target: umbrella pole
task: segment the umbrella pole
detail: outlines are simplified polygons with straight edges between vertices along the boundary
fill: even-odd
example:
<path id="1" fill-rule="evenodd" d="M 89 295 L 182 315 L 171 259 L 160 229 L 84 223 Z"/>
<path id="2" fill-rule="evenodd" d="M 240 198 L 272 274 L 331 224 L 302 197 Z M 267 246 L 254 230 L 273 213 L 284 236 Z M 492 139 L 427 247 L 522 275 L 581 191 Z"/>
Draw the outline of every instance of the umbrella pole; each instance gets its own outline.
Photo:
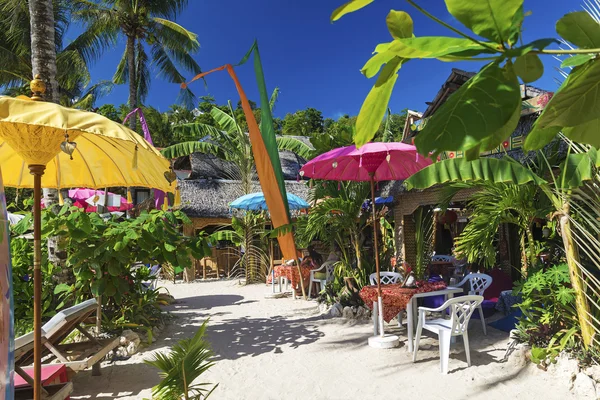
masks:
<path id="1" fill-rule="evenodd" d="M 377 227 L 376 211 L 375 202 L 375 185 L 374 174 L 370 173 L 370 179 L 372 207 L 373 229 L 373 237 L 375 258 L 376 270 L 377 281 L 378 299 L 378 309 L 379 331 L 380 336 L 383 337 L 384 335 L 383 313 L 382 294 L 380 278 L 380 271 L 378 242 Z"/>
<path id="2" fill-rule="evenodd" d="M 41 330 L 41 313 L 42 289 L 41 262 L 42 258 L 41 249 L 41 179 L 46 167 L 43 165 L 29 165 L 30 172 L 34 177 L 34 265 L 33 279 L 34 281 L 34 388 L 34 400 L 40 400 L 42 395 L 41 378 L 41 363 L 42 353 Z"/>

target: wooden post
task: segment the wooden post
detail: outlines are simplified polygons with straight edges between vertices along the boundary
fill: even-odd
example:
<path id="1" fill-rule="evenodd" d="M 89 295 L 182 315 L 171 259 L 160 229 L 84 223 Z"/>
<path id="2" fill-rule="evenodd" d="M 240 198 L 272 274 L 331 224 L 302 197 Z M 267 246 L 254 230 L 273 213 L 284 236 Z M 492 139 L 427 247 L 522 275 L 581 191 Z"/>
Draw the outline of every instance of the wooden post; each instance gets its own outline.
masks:
<path id="1" fill-rule="evenodd" d="M 34 261 L 33 265 L 34 269 L 33 275 L 34 283 L 34 357 L 34 400 L 41 400 L 42 393 L 41 376 L 42 343 L 41 336 L 41 319 L 42 283 L 41 264 L 42 260 L 41 239 L 41 179 L 46 167 L 43 165 L 29 165 L 30 172 L 34 177 L 34 203 L 33 207 L 34 221 Z"/>

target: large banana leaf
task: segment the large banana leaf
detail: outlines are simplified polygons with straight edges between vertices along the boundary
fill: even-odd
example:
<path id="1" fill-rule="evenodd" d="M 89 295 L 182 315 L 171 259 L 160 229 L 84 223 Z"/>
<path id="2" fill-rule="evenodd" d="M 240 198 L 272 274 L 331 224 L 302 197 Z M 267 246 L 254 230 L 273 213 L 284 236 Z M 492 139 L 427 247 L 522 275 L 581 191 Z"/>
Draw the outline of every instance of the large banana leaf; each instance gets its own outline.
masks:
<path id="1" fill-rule="evenodd" d="M 464 158 L 455 158 L 438 162 L 431 165 L 418 172 L 406 180 L 405 184 L 408 189 L 425 189 L 439 184 L 459 182 L 481 182 L 486 181 L 496 183 L 510 183 L 521 184 L 532 182 L 539 184 L 543 184 L 547 182 L 535 174 L 529 169 L 514 161 L 510 161 L 505 159 L 484 158 L 468 161 Z"/>
<path id="2" fill-rule="evenodd" d="M 207 154 L 211 154 L 221 158 L 224 158 L 222 151 L 219 147 L 211 143 L 203 142 L 183 142 L 164 148 L 161 152 L 164 157 L 168 159 L 175 159 L 181 157 L 188 156 L 196 152 Z"/>
<path id="3" fill-rule="evenodd" d="M 276 138 L 278 149 L 281 151 L 288 151 L 292 152 L 305 159 L 305 160 L 309 160 L 315 156 L 315 151 L 311 146 L 296 138 L 287 136 L 281 136 Z"/>

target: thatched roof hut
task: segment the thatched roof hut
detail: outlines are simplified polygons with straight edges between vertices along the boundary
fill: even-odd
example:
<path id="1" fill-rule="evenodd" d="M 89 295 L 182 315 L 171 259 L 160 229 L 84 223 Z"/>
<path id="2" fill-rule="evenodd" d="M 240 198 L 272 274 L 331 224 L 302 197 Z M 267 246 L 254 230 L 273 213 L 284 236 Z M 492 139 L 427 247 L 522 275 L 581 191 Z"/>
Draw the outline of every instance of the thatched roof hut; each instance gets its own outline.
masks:
<path id="1" fill-rule="evenodd" d="M 197 179 L 195 180 L 187 180 L 179 182 L 182 198 L 182 203 L 181 210 L 185 212 L 190 218 L 228 218 L 232 216 L 228 204 L 243 195 L 239 181 L 222 179 Z M 297 182 L 295 181 L 286 181 L 286 190 L 291 193 L 305 199 L 308 197 L 309 188 L 306 181 Z M 257 181 L 254 185 L 253 192 L 262 192 L 260 185 Z"/>
<path id="2" fill-rule="evenodd" d="M 231 162 L 225 161 L 214 156 L 200 153 L 194 153 L 189 158 L 191 173 L 190 178 L 179 182 L 182 204 L 181 208 L 190 218 L 231 218 L 229 203 L 246 193 L 241 192 L 240 180 L 235 180 L 235 167 Z M 279 154 L 287 191 L 307 200 L 308 194 L 307 182 L 297 182 L 299 171 L 306 161 L 292 152 L 280 150 Z M 310 145 L 309 138 L 298 136 L 293 137 Z M 253 193 L 262 191 L 258 180 L 254 186 Z"/>

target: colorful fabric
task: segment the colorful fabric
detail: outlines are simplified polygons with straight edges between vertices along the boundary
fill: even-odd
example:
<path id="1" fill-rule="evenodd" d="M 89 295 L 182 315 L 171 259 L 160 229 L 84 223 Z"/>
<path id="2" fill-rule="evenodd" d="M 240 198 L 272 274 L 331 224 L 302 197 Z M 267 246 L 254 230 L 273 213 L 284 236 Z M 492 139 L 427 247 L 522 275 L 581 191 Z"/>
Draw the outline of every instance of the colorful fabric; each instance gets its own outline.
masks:
<path id="1" fill-rule="evenodd" d="M 12 287 L 12 283 L 11 262 L 9 250 L 9 223 L 7 215 L 6 205 L 1 172 L 0 173 L 0 400 L 7 400 L 13 398 L 12 376 L 14 368 L 13 304 Z"/>
<path id="2" fill-rule="evenodd" d="M 144 115 L 142 109 L 138 107 L 130 112 L 123 121 L 123 125 L 127 122 L 130 117 L 137 113 L 144 135 L 144 139 L 152 145 L 153 145 L 153 141 L 150 132 L 149 128 Z M 168 199 L 166 196 L 165 192 L 158 189 L 154 189 L 155 209 L 159 210 L 163 208 L 163 204 L 168 204 Z"/>
<path id="3" fill-rule="evenodd" d="M 274 267 L 274 275 L 276 279 L 280 277 L 286 277 L 291 284 L 294 290 L 300 287 L 300 279 L 297 266 L 280 265 Z M 307 285 L 310 278 L 310 273 L 313 268 L 306 266 L 301 266 L 300 269 L 302 276 L 302 278 L 305 283 Z M 267 284 L 272 283 L 272 278 L 273 274 L 269 274 L 267 278 Z M 305 289 L 308 290 L 306 285 Z"/>
<path id="4" fill-rule="evenodd" d="M 413 295 L 420 293 L 442 290 L 446 288 L 445 282 L 418 282 L 416 288 L 404 288 L 400 284 L 382 285 L 383 316 L 385 321 L 390 322 L 400 311 L 405 310 Z M 365 305 L 371 309 L 373 308 L 373 302 L 377 302 L 378 297 L 376 285 L 370 285 L 362 288 L 359 294 Z"/>
<path id="5" fill-rule="evenodd" d="M 257 172 L 274 228 L 290 226 L 291 221 L 283 177 L 269 103 L 257 42 L 255 41 L 250 50 L 237 65 L 243 65 L 254 53 L 254 66 L 261 102 L 261 127 L 259 128 L 247 97 L 232 66 L 227 64 L 196 76 L 188 83 L 181 84 L 182 88 L 186 88 L 188 84 L 216 71 L 227 70 L 235 85 L 239 95 L 248 126 L 249 134 Z M 285 229 L 278 237 L 280 247 L 285 259 L 297 259 L 298 255 L 291 229 Z"/>

